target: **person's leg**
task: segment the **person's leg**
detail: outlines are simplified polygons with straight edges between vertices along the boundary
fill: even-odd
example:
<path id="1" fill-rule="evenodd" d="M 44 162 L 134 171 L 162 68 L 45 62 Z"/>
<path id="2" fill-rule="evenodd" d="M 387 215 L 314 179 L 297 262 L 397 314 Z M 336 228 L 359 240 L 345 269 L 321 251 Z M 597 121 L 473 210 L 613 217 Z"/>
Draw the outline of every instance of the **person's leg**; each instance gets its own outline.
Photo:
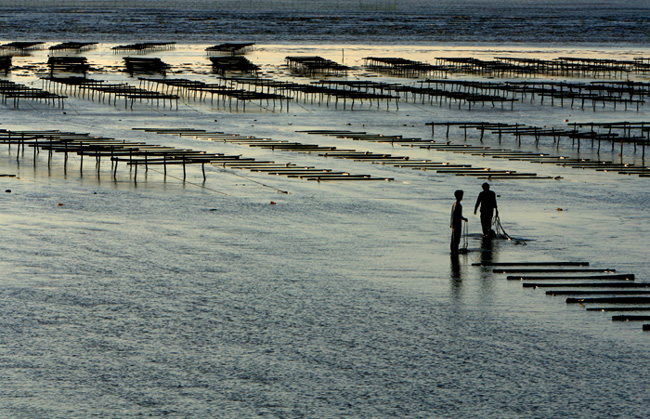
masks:
<path id="1" fill-rule="evenodd" d="M 491 228 L 492 224 L 493 213 L 494 212 L 491 211 L 487 212 L 481 212 L 481 216 L 480 216 L 483 235 L 486 235 L 490 233 Z"/>
<path id="2" fill-rule="evenodd" d="M 460 241 L 462 228 L 452 228 L 450 249 L 452 253 L 456 253 L 458 252 Z"/>

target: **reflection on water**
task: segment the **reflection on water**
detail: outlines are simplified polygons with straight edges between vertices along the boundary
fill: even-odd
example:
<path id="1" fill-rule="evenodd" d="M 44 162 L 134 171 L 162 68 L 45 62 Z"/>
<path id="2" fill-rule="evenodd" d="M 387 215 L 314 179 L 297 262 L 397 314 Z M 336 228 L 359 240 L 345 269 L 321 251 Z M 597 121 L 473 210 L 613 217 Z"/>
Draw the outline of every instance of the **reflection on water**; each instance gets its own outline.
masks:
<path id="1" fill-rule="evenodd" d="M 462 254 L 450 254 L 450 268 L 449 272 L 451 295 L 455 300 L 461 297 L 462 282 L 464 278 L 467 279 L 467 272 L 465 272 L 464 267 L 475 263 L 486 265 L 497 261 L 499 246 L 499 240 L 492 237 L 483 237 L 474 237 L 475 240 L 480 240 L 480 247 L 468 249 L 467 253 Z M 477 271 L 478 277 L 482 282 L 482 286 L 486 292 L 491 290 L 493 278 L 490 268 L 485 268 Z"/>
<path id="2" fill-rule="evenodd" d="M 504 182 L 504 209 L 510 204 L 513 231 L 534 241 L 528 248 L 506 241 L 469 236 L 470 253 L 448 257 L 448 201 L 429 198 L 436 193 L 445 198 L 451 190 L 475 186 L 476 181 L 434 176 L 425 183 L 421 174 L 399 171 L 402 184 L 387 186 L 364 184 L 332 186 L 272 178 L 273 185 L 293 191 L 274 206 L 278 192 L 265 186 L 269 176 L 210 171 L 215 183 L 203 189 L 149 172 L 148 180 L 125 170 L 115 183 L 107 170 L 94 182 L 91 167 L 84 167 L 83 180 L 72 163 L 66 181 L 61 156 L 48 166 L 44 155 L 39 156 L 37 169 L 27 155 L 16 164 L 15 147 L 9 157 L 0 159 L 4 171 L 25 175 L 25 180 L 0 178 L 15 193 L 3 195 L 1 224 L 3 259 L 0 263 L 5 365 L 15 366 L 0 398 L 0 417 L 104 417 L 119 409 L 135 415 L 213 417 L 218 410 L 222 417 L 509 417 L 645 417 L 648 359 L 642 355 L 646 342 L 593 316 L 571 316 L 608 333 L 602 339 L 579 323 L 564 320 L 563 304 L 513 284 L 472 263 L 523 260 L 570 255 L 604 263 L 608 252 L 633 272 L 646 271 L 648 185 L 641 180 L 581 174 L 583 182 L 543 183 L 523 180 Z M 69 100 L 77 112 L 15 110 L 3 113 L 3 128 L 61 128 L 167 145 L 231 152 L 234 148 L 187 138 L 160 138 L 130 129 L 146 125 L 216 129 L 230 132 L 290 139 L 296 126 L 353 129 L 417 136 L 428 135 L 429 127 L 402 127 L 406 112 L 356 112 L 352 114 L 305 105 L 288 114 L 259 113 L 253 126 L 250 115 L 217 115 L 206 105 L 183 108 L 167 115 L 155 108 L 131 113 L 76 98 Z M 410 106 L 408 119 L 429 121 L 433 111 L 443 120 L 497 119 L 541 125 L 564 121 L 566 110 L 505 115 L 486 110 L 480 114 Z M 409 50 L 395 47 L 384 52 L 366 46 L 344 51 L 347 63 L 371 53 L 414 56 Z M 202 47 L 181 47 L 164 58 L 173 63 L 196 62 Z M 260 52 L 258 62 L 275 65 L 296 51 L 279 46 Z M 320 139 L 315 142 L 389 153 L 388 145 L 354 144 L 347 140 Z M 106 46 L 88 54 L 90 62 L 122 65 Z M 304 46 L 299 53 L 338 56 L 340 49 Z M 258 150 L 253 157 L 286 162 L 289 156 Z M 80 398 L 58 402 L 61 384 Z M 431 238 L 422 228 L 435 231 L 438 213 L 443 233 Z M 463 162 L 484 166 L 484 157 L 465 156 Z M 417 53 L 427 60 L 438 55 L 428 46 Z M 410 149 L 412 158 L 434 158 L 430 154 Z M 73 402 L 87 406 L 85 411 L 69 413 Z M 25 62 L 46 61 L 45 50 Z M 21 411 L 38 397 L 42 405 Z M 212 193 L 211 187 L 228 191 L 230 196 Z M 301 154 L 301 165 L 316 162 Z M 108 391 L 107 397 L 83 397 Z M 627 237 L 641 238 L 630 246 Z"/>
<path id="3" fill-rule="evenodd" d="M 454 299 L 458 299 L 460 296 L 462 285 L 462 279 L 460 262 L 458 253 L 450 253 L 450 276 L 451 294 Z"/>
<path id="4" fill-rule="evenodd" d="M 494 255 L 494 244 L 496 239 L 492 237 L 481 237 L 481 242 L 480 263 L 485 264 L 492 263 Z"/>
<path id="5" fill-rule="evenodd" d="M 450 270 L 451 274 L 450 276 L 452 280 L 461 280 L 461 273 L 460 268 L 459 255 L 456 253 L 451 253 L 450 256 Z"/>

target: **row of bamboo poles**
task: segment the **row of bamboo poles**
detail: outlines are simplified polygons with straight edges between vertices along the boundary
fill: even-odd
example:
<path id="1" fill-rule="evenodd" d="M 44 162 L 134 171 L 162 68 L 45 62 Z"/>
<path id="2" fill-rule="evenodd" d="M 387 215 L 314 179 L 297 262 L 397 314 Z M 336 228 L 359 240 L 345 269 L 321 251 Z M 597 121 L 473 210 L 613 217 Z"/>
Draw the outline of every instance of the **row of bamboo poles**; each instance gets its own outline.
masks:
<path id="1" fill-rule="evenodd" d="M 590 268 L 590 263 L 582 261 L 562 261 L 558 262 L 481 262 L 472 264 L 485 269 L 491 269 L 494 274 L 506 274 L 506 281 L 521 281 L 523 288 L 541 289 L 545 291 L 545 295 L 565 297 L 566 304 L 578 305 L 591 312 L 599 312 L 618 313 L 611 316 L 611 320 L 617 322 L 646 322 L 650 321 L 650 286 L 649 282 L 636 282 L 634 274 L 618 274 L 614 268 Z M 650 331 L 650 324 L 646 323 L 642 325 L 642 331 Z"/>
<path id="2" fill-rule="evenodd" d="M 492 60 L 485 60 L 472 57 L 435 57 L 435 64 L 396 57 L 365 57 L 362 64 L 368 70 L 400 77 L 424 77 L 432 75 L 446 75 L 458 73 L 496 77 L 522 77 L 545 76 L 578 77 L 622 77 L 632 74 L 647 74 L 650 70 L 650 58 L 640 57 L 628 60 L 601 59 L 582 57 L 559 57 L 552 59 L 542 59 L 523 57 L 496 57 Z"/>
<path id="3" fill-rule="evenodd" d="M 14 108 L 19 108 L 21 100 L 39 101 L 53 106 L 64 107 L 64 100 L 68 97 L 54 93 L 45 90 L 31 87 L 10 81 L 0 80 L 0 95 L 3 105 L 8 105 L 9 101 L 12 101 Z"/>
<path id="4" fill-rule="evenodd" d="M 497 170 L 487 167 L 473 167 L 467 164 L 457 164 L 446 162 L 438 162 L 425 159 L 413 159 L 405 155 L 396 155 L 329 146 L 322 145 L 231 134 L 191 129 L 158 129 L 152 128 L 147 131 L 184 136 L 190 136 L 194 138 L 212 141 L 222 142 L 285 152 L 294 152 L 312 154 L 322 157 L 350 160 L 357 162 L 370 163 L 414 170 L 431 171 L 441 174 L 461 176 L 472 176 L 482 179 L 559 179 L 559 177 L 541 176 L 534 173 L 522 173 L 511 170 Z M 383 142 L 423 142 L 416 138 L 405 139 L 400 136 L 389 137 L 358 132 L 325 130 L 300 131 L 300 132 L 317 135 L 333 136 L 346 139 Z M 304 170 L 298 168 L 299 173 L 295 173 L 297 177 L 308 178 L 322 176 L 321 169 Z M 275 167 L 264 167 L 259 170 L 273 171 Z M 377 178 L 385 180 L 392 180 L 392 178 Z M 377 179 L 368 176 L 367 180 Z"/>
<path id="5" fill-rule="evenodd" d="M 60 153 L 64 155 L 63 168 L 66 175 L 70 155 L 79 156 L 79 167 L 82 174 L 84 170 L 84 158 L 94 158 L 96 171 L 100 173 L 102 157 L 110 159 L 113 178 L 117 179 L 117 164 L 121 162 L 136 170 L 133 180 L 137 180 L 137 167 L 142 166 L 147 172 L 150 166 L 162 166 L 166 177 L 168 165 L 182 165 L 183 171 L 183 179 L 186 179 L 186 165 L 201 164 L 203 177 L 205 181 L 205 163 L 211 164 L 215 162 L 239 160 L 241 156 L 228 156 L 223 154 L 192 150 L 111 138 L 93 136 L 86 133 L 79 133 L 54 130 L 28 130 L 16 131 L 2 129 L 0 133 L 0 144 L 6 144 L 11 150 L 12 144 L 16 146 L 16 159 L 25 158 L 25 149 L 32 148 L 34 166 L 38 161 L 38 156 L 43 150 L 48 153 L 47 159 L 48 169 L 52 165 L 54 153 Z"/>
<path id="6" fill-rule="evenodd" d="M 145 101 L 152 104 L 174 107 L 178 107 L 179 96 L 170 94 L 166 94 L 141 88 L 125 83 L 106 83 L 102 80 L 96 80 L 83 77 L 58 77 L 51 76 L 41 78 L 44 89 L 75 96 L 85 99 L 93 100 L 97 99 L 103 103 L 108 102 L 116 106 L 118 98 L 124 101 L 124 106 L 132 108 L 136 101 Z"/>
<path id="7" fill-rule="evenodd" d="M 473 107 L 500 104 L 503 109 L 509 104 L 510 110 L 514 110 L 515 103 L 536 102 L 549 105 L 584 109 L 589 105 L 595 112 L 598 106 L 612 108 L 634 109 L 639 110 L 650 93 L 650 83 L 626 81 L 563 82 L 545 81 L 521 81 L 489 82 L 440 79 L 425 79 L 408 84 L 364 81 L 336 80 L 321 80 L 308 83 L 299 83 L 256 77 L 221 77 L 215 84 L 181 79 L 150 79 L 160 84 L 198 90 L 207 94 L 229 100 L 232 108 L 232 102 L 266 100 L 284 104 L 289 102 L 289 93 L 298 101 L 338 106 L 342 103 L 344 109 L 354 109 L 355 105 L 368 103 L 379 108 L 384 104 L 388 110 L 393 103 L 398 110 L 400 101 L 433 105 L 466 106 L 470 111 Z M 81 72 L 85 75 L 90 68 L 84 57 L 59 57 L 51 56 L 48 62 L 51 77 L 57 72 Z M 169 66 L 158 58 L 124 57 L 127 70 L 132 76 L 137 72 L 165 73 Z M 252 63 L 230 62 L 219 64 L 214 68 L 225 75 L 227 66 L 238 67 L 242 65 L 250 71 L 259 68 Z M 242 86 L 238 89 L 223 85 L 227 83 Z M 209 57 L 218 61 L 224 61 L 218 57 Z M 222 58 L 232 60 L 231 56 Z"/>
<path id="8" fill-rule="evenodd" d="M 415 170 L 432 171 L 441 174 L 470 177 L 475 177 L 479 179 L 494 180 L 515 179 L 558 180 L 563 179 L 559 176 L 544 176 L 529 172 L 520 172 L 510 169 L 496 169 L 489 167 L 474 167 L 468 164 L 458 164 L 447 162 L 433 161 L 426 159 L 411 159 L 407 156 L 393 156 L 388 154 L 382 157 L 386 160 L 378 159 L 371 155 L 367 156 L 364 160 L 379 164 L 390 164 L 396 167 Z M 432 149 L 441 145 L 432 140 L 424 140 L 420 138 L 411 138 L 398 135 L 369 134 L 365 132 L 357 132 L 342 130 L 309 130 L 301 131 L 309 134 L 331 136 L 343 139 L 382 143 L 411 147 L 418 147 Z"/>
<path id="9" fill-rule="evenodd" d="M 602 123 L 592 122 L 567 124 L 566 128 L 553 128 L 538 127 L 521 124 L 515 124 L 480 122 L 431 122 L 426 124 L 432 126 L 432 138 L 435 138 L 435 127 L 445 128 L 445 139 L 437 145 L 433 145 L 427 148 L 436 148 L 443 151 L 452 151 L 524 160 L 534 163 L 547 163 L 576 168 L 613 172 L 628 175 L 637 175 L 641 177 L 650 177 L 650 166 L 645 164 L 645 147 L 650 145 L 650 122 L 624 122 Z M 550 139 L 552 146 L 559 150 L 562 142 L 570 142 L 572 148 L 579 150 L 586 145 L 591 147 L 598 155 L 601 151 L 601 143 L 609 143 L 613 152 L 618 145 L 620 162 L 573 157 L 561 155 L 550 155 L 545 153 L 492 149 L 483 145 L 487 134 L 495 135 L 500 145 L 504 135 L 513 136 L 520 147 L 524 138 L 531 138 L 533 146 L 538 147 L 543 138 Z M 481 145 L 473 146 L 466 144 L 453 144 L 449 142 L 450 127 L 463 130 L 464 142 L 468 139 L 467 129 L 480 130 L 479 139 Z M 626 144 L 631 145 L 635 154 L 641 149 L 641 164 L 629 163 L 624 162 L 624 148 Z"/>
<path id="10" fill-rule="evenodd" d="M 358 160 L 377 159 L 391 159 L 390 155 L 383 155 L 333 147 L 278 140 L 218 132 L 209 132 L 201 129 L 181 128 L 133 128 L 139 130 L 160 134 L 175 135 L 182 137 L 190 137 L 203 140 L 248 146 L 276 151 L 285 151 L 315 154 L 319 156 Z M 267 173 L 271 175 L 282 175 L 295 178 L 316 181 L 373 181 L 377 180 L 390 181 L 394 178 L 373 176 L 365 174 L 354 174 L 309 166 L 300 166 L 285 164 L 280 164 L 270 161 L 263 161 L 231 166 L 238 168 L 246 168 L 252 171 Z"/>

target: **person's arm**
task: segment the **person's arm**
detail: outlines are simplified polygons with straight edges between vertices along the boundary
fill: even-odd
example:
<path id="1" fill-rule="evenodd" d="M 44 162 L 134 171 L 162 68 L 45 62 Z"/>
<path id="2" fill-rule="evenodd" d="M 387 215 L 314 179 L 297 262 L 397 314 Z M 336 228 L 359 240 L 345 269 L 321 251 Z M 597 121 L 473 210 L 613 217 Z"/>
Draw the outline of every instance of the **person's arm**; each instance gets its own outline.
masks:
<path id="1" fill-rule="evenodd" d="M 461 206 L 459 213 L 459 215 L 460 219 L 466 222 L 469 220 L 467 218 L 463 216 L 462 212 L 462 208 Z"/>
<path id="2" fill-rule="evenodd" d="M 477 198 L 474 210 L 474 214 L 476 214 L 479 207 L 481 203 L 481 192 Z"/>

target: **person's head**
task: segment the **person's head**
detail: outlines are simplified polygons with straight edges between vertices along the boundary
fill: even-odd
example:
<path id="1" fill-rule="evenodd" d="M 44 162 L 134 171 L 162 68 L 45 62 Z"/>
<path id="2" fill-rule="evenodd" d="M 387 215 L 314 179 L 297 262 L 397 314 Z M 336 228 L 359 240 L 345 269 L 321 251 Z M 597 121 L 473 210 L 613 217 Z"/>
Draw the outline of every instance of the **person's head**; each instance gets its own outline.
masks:
<path id="1" fill-rule="evenodd" d="M 464 193 L 463 190 L 456 190 L 454 193 L 454 195 L 457 201 L 461 201 L 463 197 Z"/>
<path id="2" fill-rule="evenodd" d="M 486 182 L 482 184 L 482 187 L 484 191 L 486 191 L 490 189 L 490 185 Z"/>

